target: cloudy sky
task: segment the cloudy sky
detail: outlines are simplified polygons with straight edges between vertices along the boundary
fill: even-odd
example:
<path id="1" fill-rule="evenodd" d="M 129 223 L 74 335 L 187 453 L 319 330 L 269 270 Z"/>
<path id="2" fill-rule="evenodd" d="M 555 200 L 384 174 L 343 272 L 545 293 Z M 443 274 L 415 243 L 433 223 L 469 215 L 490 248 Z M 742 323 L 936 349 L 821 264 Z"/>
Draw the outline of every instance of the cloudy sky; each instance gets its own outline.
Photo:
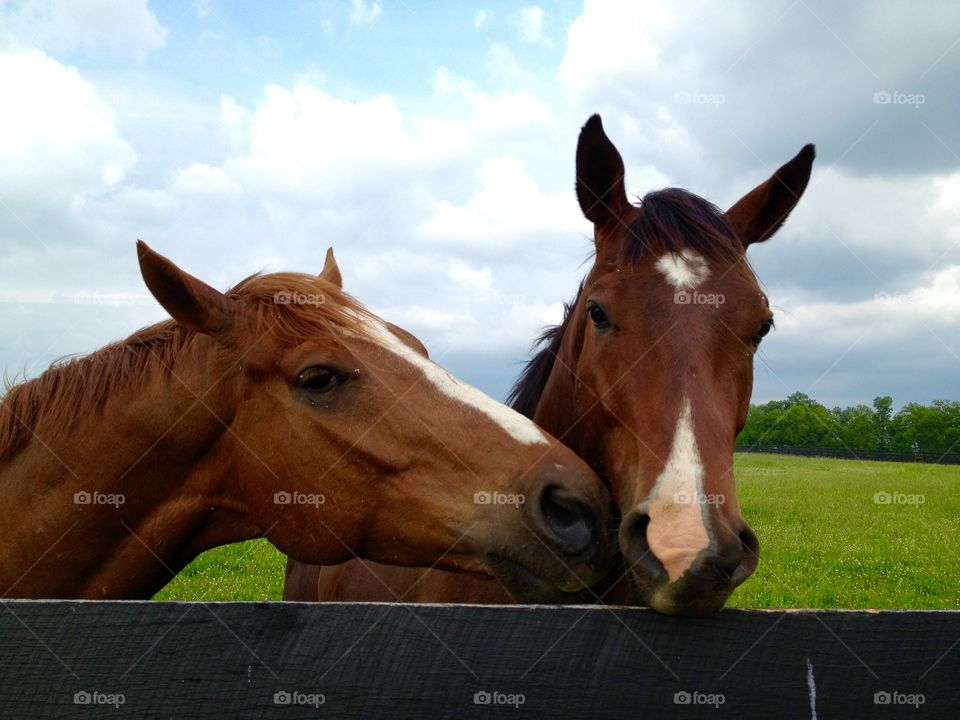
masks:
<path id="1" fill-rule="evenodd" d="M 439 362 L 501 400 L 541 325 L 557 321 L 588 265 L 591 227 L 581 216 L 573 194 L 575 141 L 581 124 L 596 111 L 624 156 L 631 193 L 678 184 L 726 207 L 811 141 L 819 155 L 810 187 L 786 227 L 772 241 L 751 250 L 751 258 L 777 312 L 777 326 L 757 360 L 755 402 L 804 391 L 829 405 L 868 402 L 877 394 L 893 394 L 896 403 L 960 397 L 960 5 L 799 0 L 764 3 L 666 2 L 420 3 L 409 0 L 304 1 L 273 4 L 219 0 L 0 0 L 0 369 L 33 377 L 59 356 L 92 350 L 164 316 L 138 277 L 133 240 L 141 239 L 220 289 L 256 270 L 319 270 L 328 244 L 336 250 L 348 289 L 384 316 L 419 335 Z"/>

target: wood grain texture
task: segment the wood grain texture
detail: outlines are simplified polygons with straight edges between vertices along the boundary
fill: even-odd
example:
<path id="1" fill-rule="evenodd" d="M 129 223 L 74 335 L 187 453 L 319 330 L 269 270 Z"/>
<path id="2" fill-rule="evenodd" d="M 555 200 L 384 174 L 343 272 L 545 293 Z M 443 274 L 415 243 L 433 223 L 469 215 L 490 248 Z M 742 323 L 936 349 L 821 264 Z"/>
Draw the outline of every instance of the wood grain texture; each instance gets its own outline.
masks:
<path id="1" fill-rule="evenodd" d="M 960 612 L 727 611 L 702 619 L 669 618 L 636 608 L 349 604 L 6 601 L 0 616 L 0 718 L 278 718 L 311 717 L 429 718 L 510 717 L 564 718 L 721 717 L 793 719 L 813 717 L 812 691 L 818 718 L 899 717 L 960 718 Z M 96 700 L 88 705 L 75 702 L 76 693 L 88 693 Z M 890 693 L 891 704 L 876 704 L 875 693 Z"/>

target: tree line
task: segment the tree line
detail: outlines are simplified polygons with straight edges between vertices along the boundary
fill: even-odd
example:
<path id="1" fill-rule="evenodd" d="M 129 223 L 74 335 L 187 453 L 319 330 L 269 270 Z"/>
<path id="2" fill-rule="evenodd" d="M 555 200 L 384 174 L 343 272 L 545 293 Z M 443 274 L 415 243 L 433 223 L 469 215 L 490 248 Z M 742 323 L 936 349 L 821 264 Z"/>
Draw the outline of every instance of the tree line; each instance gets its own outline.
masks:
<path id="1" fill-rule="evenodd" d="M 960 452 L 960 401 L 935 400 L 929 406 L 910 402 L 897 412 L 893 413 L 893 399 L 889 396 L 875 397 L 872 407 L 863 404 L 852 407 L 829 409 L 803 393 L 797 392 L 785 399 L 750 406 L 746 425 L 736 440 L 738 446 L 780 446 L 818 448 L 844 448 L 852 450 L 884 450 L 904 452 L 949 453 Z"/>

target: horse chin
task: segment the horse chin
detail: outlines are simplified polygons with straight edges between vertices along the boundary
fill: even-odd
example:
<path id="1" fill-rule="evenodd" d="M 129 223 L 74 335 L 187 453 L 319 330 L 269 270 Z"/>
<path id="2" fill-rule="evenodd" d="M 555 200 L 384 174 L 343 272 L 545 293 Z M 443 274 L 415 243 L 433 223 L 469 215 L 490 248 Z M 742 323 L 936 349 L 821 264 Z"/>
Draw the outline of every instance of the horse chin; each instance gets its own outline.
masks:
<path id="1" fill-rule="evenodd" d="M 486 558 L 489 571 L 505 586 L 513 600 L 520 603 L 576 604 L 590 601 L 591 595 L 588 589 L 576 578 L 568 575 L 557 581 L 547 580 L 516 561 L 501 555 L 489 554 Z"/>
<path id="2" fill-rule="evenodd" d="M 718 590 L 711 592 L 693 592 L 681 577 L 676 583 L 652 583 L 631 573 L 631 582 L 637 604 L 645 605 L 659 613 L 666 615 L 697 617 L 713 614 L 723 608 L 732 591 Z"/>

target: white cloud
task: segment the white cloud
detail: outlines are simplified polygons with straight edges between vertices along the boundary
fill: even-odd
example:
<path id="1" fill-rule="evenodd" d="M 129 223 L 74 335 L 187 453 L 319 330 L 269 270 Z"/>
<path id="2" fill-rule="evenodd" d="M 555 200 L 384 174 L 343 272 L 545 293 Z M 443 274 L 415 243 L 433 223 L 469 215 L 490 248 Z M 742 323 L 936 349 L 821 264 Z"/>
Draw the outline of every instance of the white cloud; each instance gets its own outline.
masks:
<path id="1" fill-rule="evenodd" d="M 532 43 L 546 43 L 547 41 L 543 34 L 543 26 L 545 15 L 544 10 L 537 5 L 522 7 L 518 12 L 517 16 L 521 37 L 525 42 Z"/>
<path id="2" fill-rule="evenodd" d="M 355 188 L 355 183 L 390 174 L 397 166 L 416 165 L 428 148 L 405 131 L 400 110 L 388 94 L 380 94 L 366 100 L 352 102 L 330 96 L 314 86 L 303 84 L 290 89 L 275 85 L 266 87 L 263 99 L 253 111 L 245 111 L 234 101 L 226 100 L 221 103 L 227 125 L 232 133 L 239 135 L 246 131 L 247 148 L 227 162 L 227 171 L 258 192 L 300 197 L 341 196 Z"/>
<path id="3" fill-rule="evenodd" d="M 105 48 L 141 55 L 164 44 L 168 32 L 149 9 L 145 0 L 25 0 L 0 6 L 0 16 L 14 38 L 27 39 L 38 47 L 52 51 L 64 51 L 81 50 L 89 52 Z"/>
<path id="4" fill-rule="evenodd" d="M 93 86 L 79 76 L 76 70 L 65 66 L 37 51 L 0 53 L 0 93 L 7 111 L 0 113 L 0 193 L 8 204 L 22 208 L 57 207 L 62 212 L 81 195 L 101 192 L 120 183 L 136 160 L 135 152 L 118 135 L 112 110 L 102 100 Z"/>
<path id="5" fill-rule="evenodd" d="M 489 266 L 476 269 L 463 261 L 455 260 L 452 263 L 448 272 L 448 277 L 455 282 L 461 283 L 468 287 L 476 289 L 487 289 L 491 287 L 492 279 L 492 272 Z"/>
<path id="6" fill-rule="evenodd" d="M 499 42 L 492 44 L 488 51 L 485 66 L 496 82 L 511 85 L 517 85 L 536 86 L 538 79 L 535 74 L 523 68 L 508 45 Z"/>
<path id="7" fill-rule="evenodd" d="M 645 3 L 621 2 L 599 2 L 587 0 L 584 12 L 570 25 L 565 56 L 558 70 L 559 79 L 572 88 L 585 88 L 590 85 L 608 86 L 617 83 L 628 73 L 643 76 L 663 70 L 660 66 L 660 45 L 657 38 L 670 29 L 669 16 L 663 3 L 659 1 Z"/>
<path id="8" fill-rule="evenodd" d="M 441 213 L 474 190 L 479 168 L 483 174 L 495 173 L 496 164 L 483 166 L 493 142 L 502 147 L 529 145 L 531 138 L 541 138 L 552 125 L 552 111 L 532 94 L 502 91 L 490 94 L 441 68 L 435 75 L 433 95 L 420 112 L 403 112 L 387 93 L 354 102 L 335 97 L 306 82 L 290 88 L 273 85 L 267 87 L 261 100 L 249 110 L 230 98 L 221 99 L 225 135 L 231 138 L 232 151 L 221 167 L 225 174 L 264 203 L 273 221 L 295 236 L 323 228 L 329 233 L 350 233 L 353 242 L 368 244 L 383 242 L 377 224 L 386 217 L 406 228 L 421 227 L 441 201 Z M 556 205 L 545 208 L 526 169 L 515 179 L 506 169 L 498 183 L 506 188 L 525 181 L 534 187 L 521 198 L 529 204 L 508 211 L 524 218 L 506 219 L 496 228 L 499 235 L 514 233 L 518 220 L 525 228 L 538 221 L 530 220 L 540 208 L 550 213 L 549 218 L 578 216 L 573 205 L 563 214 Z M 485 213 L 492 217 L 497 202 L 520 203 L 517 193 L 500 192 L 495 199 L 482 200 Z M 440 235 L 428 232 L 420 240 L 447 242 Z M 465 238 L 462 229 L 454 237 Z M 442 217 L 432 227 L 443 225 Z"/>
<path id="9" fill-rule="evenodd" d="M 382 6 L 380 0 L 372 0 L 368 3 L 364 0 L 351 0 L 351 5 L 350 22 L 356 24 L 368 24 L 373 22 L 380 17 L 382 10 Z"/>
<path id="10" fill-rule="evenodd" d="M 819 352 L 841 352 L 849 347 L 859 335 L 869 330 L 861 343 L 868 347 L 889 347 L 906 342 L 909 338 L 926 334 L 927 330 L 934 330 L 955 341 L 960 325 L 960 264 L 948 266 L 925 273 L 917 286 L 901 291 L 877 291 L 851 302 L 837 302 L 832 300 L 783 298 L 783 303 L 793 307 L 778 325 L 777 340 L 800 345 L 809 342 L 809 338 L 816 337 Z"/>
<path id="11" fill-rule="evenodd" d="M 459 295 L 456 288 L 445 289 L 444 298 L 456 298 L 460 312 L 437 311 L 433 308 L 415 305 L 397 305 L 377 308 L 378 312 L 395 323 L 413 332 L 425 341 L 431 356 L 442 365 L 446 354 L 459 353 L 482 355 L 506 354 L 514 353 L 519 357 L 535 335 L 546 325 L 555 324 L 562 319 L 563 310 L 562 303 L 525 302 L 523 295 L 497 293 L 460 287 Z M 497 322 L 490 322 L 486 317 L 492 314 L 497 315 Z"/>
<path id="12" fill-rule="evenodd" d="M 926 273 L 914 287 L 896 292 L 865 292 L 857 299 L 846 302 L 829 299 L 829 293 L 788 295 L 781 298 L 785 310 L 777 309 L 777 331 L 764 341 L 756 372 L 755 403 L 781 397 L 796 390 L 809 392 L 829 405 L 867 402 L 877 394 L 892 394 L 897 403 L 955 397 L 955 377 L 960 361 L 960 265 L 953 264 Z"/>
<path id="13" fill-rule="evenodd" d="M 953 201 L 960 187 L 960 173 L 902 176 L 856 175 L 835 166 L 814 171 L 810 184 L 784 228 L 772 240 L 750 251 L 756 271 L 768 286 L 774 303 L 783 295 L 796 296 L 802 287 L 807 295 L 828 296 L 846 303 L 881 291 L 892 294 L 910 292 L 927 272 L 957 260 L 960 253 L 960 206 Z M 720 205 L 727 206 L 764 178 L 755 172 L 751 178 L 740 177 L 725 187 Z"/>
<path id="14" fill-rule="evenodd" d="M 478 29 L 486 23 L 489 18 L 488 14 L 485 10 L 481 10 L 477 11 L 474 17 L 474 27 Z"/>
<path id="15" fill-rule="evenodd" d="M 385 317 L 398 326 L 406 328 L 417 327 L 420 334 L 427 333 L 434 335 L 449 333 L 455 329 L 458 325 L 469 321 L 469 317 L 461 314 L 441 311 L 431 307 L 410 304 L 390 307 L 378 311 Z"/>
<path id="16" fill-rule="evenodd" d="M 199 163 L 195 163 L 190 166 L 178 172 L 174 180 L 172 188 L 175 192 L 196 197 L 213 198 L 233 197 L 243 193 L 240 184 L 226 174 L 222 169 Z"/>
<path id="17" fill-rule="evenodd" d="M 960 171 L 947 175 L 924 175 L 908 177 L 884 176 L 855 176 L 838 169 L 830 169 L 815 174 L 810 195 L 813 200 L 797 229 L 804 238 L 821 244 L 838 242 L 838 238 L 868 265 L 883 259 L 901 262 L 907 253 L 913 262 L 928 265 L 943 257 L 944 252 L 960 243 L 960 206 L 951 200 L 960 185 Z"/>
<path id="18" fill-rule="evenodd" d="M 250 134 L 250 115 L 236 100 L 228 96 L 222 96 L 220 100 L 220 111 L 222 126 L 226 132 L 232 148 L 238 152 L 242 151 L 245 147 Z"/>
<path id="19" fill-rule="evenodd" d="M 109 299 L 143 292 L 132 243 L 138 235 L 219 288 L 261 268 L 319 271 L 327 245 L 334 245 L 350 292 L 421 337 L 434 354 L 521 358 L 542 324 L 557 321 L 589 263 L 591 226 L 582 218 L 572 188 L 577 130 L 591 112 L 602 111 L 606 129 L 625 157 L 630 193 L 678 184 L 725 205 L 745 193 L 811 139 L 821 153 L 808 193 L 777 238 L 750 251 L 777 311 L 779 328 L 763 352 L 790 385 L 814 368 L 825 371 L 863 329 L 873 328 L 862 344 L 879 356 L 939 358 L 946 352 L 924 323 L 956 349 L 960 218 L 960 173 L 954 167 L 870 173 L 848 163 L 898 111 L 889 107 L 850 155 L 843 154 L 873 120 L 857 108 L 856 93 L 875 81 L 801 5 L 788 6 L 640 3 L 590 2 L 570 27 L 566 55 L 554 78 L 533 60 L 547 55 L 535 50 L 524 68 L 501 36 L 479 56 L 466 56 L 475 72 L 468 80 L 446 68 L 441 50 L 429 60 L 432 77 L 408 78 L 404 88 L 356 75 L 348 62 L 322 73 L 312 66 L 249 68 L 250 77 L 225 78 L 219 103 L 163 77 L 163 92 L 136 68 L 108 67 L 100 59 L 87 77 L 36 51 L 0 55 L 0 96 L 12 111 L 0 115 L 0 193 L 15 216 L 0 209 L 0 281 L 5 297 L 50 297 L 96 290 Z M 49 332 L 29 334 L 44 319 L 32 305 L 0 337 L 0 366 L 91 348 L 153 319 L 141 306 L 75 308 L 51 318 Z M 875 16 L 839 20 L 827 6 L 817 11 L 892 88 L 909 90 L 894 62 L 875 59 L 875 45 L 916 72 L 925 46 L 930 64 L 953 42 L 930 31 L 908 49 L 891 51 Z M 506 33 L 544 44 L 553 19 L 536 5 L 505 18 Z M 113 47 L 93 30 L 89 46 L 50 20 L 43 43 L 88 50 Z M 58 3 L 3 4 L 0 21 L 62 14 Z M 676 103 L 677 91 L 726 94 L 721 108 Z M 350 5 L 355 22 L 384 22 L 382 2 Z M 920 116 L 951 146 L 952 138 L 925 114 L 950 94 L 931 92 Z M 156 48 L 161 37 L 141 28 L 137 43 Z M 493 33 L 492 13 L 465 17 Z M 66 323 L 83 320 L 91 338 L 79 338 Z M 943 384 L 943 362 L 921 373 Z M 265 73 L 296 80 L 266 86 Z M 928 131 L 917 125 L 940 155 L 950 159 Z M 890 143 L 878 157 L 884 162 L 901 147 Z M 889 391 L 882 378 L 864 393 Z M 874 300 L 877 291 L 890 294 L 892 306 Z M 915 22 L 901 10 L 897 22 Z M 873 366 L 857 359 L 856 372 Z"/>
<path id="20" fill-rule="evenodd" d="M 578 228 L 585 233 L 590 231 L 576 204 L 572 191 L 544 194 L 518 157 L 486 159 L 479 172 L 479 187 L 465 204 L 458 206 L 446 200 L 440 200 L 433 216 L 426 220 L 420 228 L 424 236 L 445 243 L 479 244 L 495 252 L 515 244 L 519 238 L 532 235 L 573 234 Z"/>
<path id="21" fill-rule="evenodd" d="M 840 3 L 812 10 L 810 5 L 783 0 L 760 7 L 743 1 L 719 4 L 696 0 L 684 3 L 587 0 L 583 14 L 570 24 L 566 53 L 558 71 L 558 80 L 569 90 L 572 103 L 586 114 L 600 111 L 613 128 L 631 123 L 633 132 L 627 149 L 637 156 L 653 160 L 663 172 L 676 177 L 722 181 L 725 174 L 779 157 L 784 148 L 815 141 L 861 173 L 891 170 L 915 172 L 945 169 L 955 162 L 931 132 L 952 148 L 960 147 L 960 132 L 949 98 L 958 55 L 946 52 L 954 41 L 960 7 L 946 4 L 931 10 L 937 17 L 913 17 L 894 2 L 883 3 L 883 17 L 867 17 Z M 874 104 L 875 91 L 927 92 L 923 108 Z M 893 52 L 880 26 L 912 39 Z"/>
<path id="22" fill-rule="evenodd" d="M 433 84 L 434 100 L 439 106 L 448 105 L 453 109 L 461 122 L 468 117 L 471 130 L 486 141 L 527 135 L 533 132 L 543 133 L 553 123 L 553 114 L 550 109 L 542 100 L 527 92 L 515 92 L 499 90 L 492 93 L 481 90 L 471 81 L 462 78 L 441 67 L 436 71 Z"/>

